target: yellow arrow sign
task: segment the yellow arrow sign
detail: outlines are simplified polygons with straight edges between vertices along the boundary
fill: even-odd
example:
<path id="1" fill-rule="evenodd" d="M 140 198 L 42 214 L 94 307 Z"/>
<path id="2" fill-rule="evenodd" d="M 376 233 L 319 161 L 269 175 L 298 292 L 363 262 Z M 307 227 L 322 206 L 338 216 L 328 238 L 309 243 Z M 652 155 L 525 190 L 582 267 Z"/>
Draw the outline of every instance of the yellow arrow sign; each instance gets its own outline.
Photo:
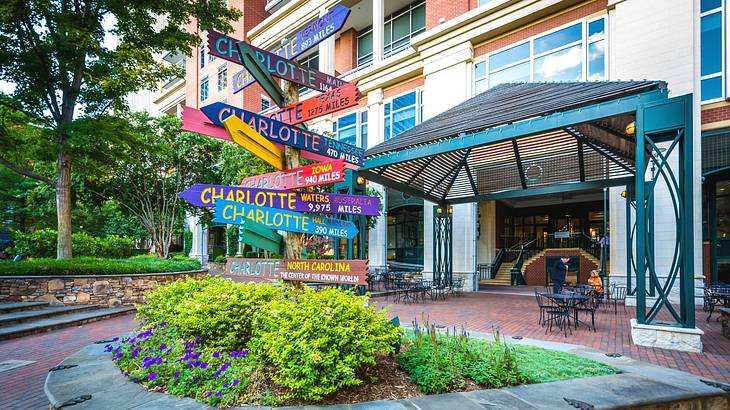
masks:
<path id="1" fill-rule="evenodd" d="M 222 121 L 225 128 L 233 141 L 272 166 L 278 170 L 284 170 L 284 158 L 281 150 L 238 117 L 232 115 Z"/>

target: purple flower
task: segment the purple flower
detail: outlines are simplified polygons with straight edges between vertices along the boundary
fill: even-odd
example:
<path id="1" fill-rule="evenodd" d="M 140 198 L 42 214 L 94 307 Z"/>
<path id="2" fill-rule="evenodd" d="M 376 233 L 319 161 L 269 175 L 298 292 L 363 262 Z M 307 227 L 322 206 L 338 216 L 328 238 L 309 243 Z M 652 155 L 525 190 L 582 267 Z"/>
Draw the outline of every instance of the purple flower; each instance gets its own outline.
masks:
<path id="1" fill-rule="evenodd" d="M 157 378 L 157 374 L 154 372 L 153 372 L 148 375 L 148 380 L 153 380 Z"/>
<path id="2" fill-rule="evenodd" d="M 198 382 L 199 378 L 197 377 L 193 377 L 193 382 L 196 383 Z"/>
<path id="3" fill-rule="evenodd" d="M 164 342 L 159 348 L 158 350 L 161 351 L 165 350 L 167 347 L 167 346 Z"/>
<path id="4" fill-rule="evenodd" d="M 215 396 L 217 397 L 221 397 L 222 392 L 221 391 L 217 391 L 219 392 L 216 392 Z"/>
<path id="5" fill-rule="evenodd" d="M 179 377 L 180 373 L 179 371 L 175 371 L 174 376 L 175 380 L 176 379 Z"/>
<path id="6" fill-rule="evenodd" d="M 167 325 L 167 323 L 168 322 L 164 321 L 160 323 L 160 326 L 164 326 L 163 327 Z"/>
<path id="7" fill-rule="evenodd" d="M 119 341 L 119 337 L 115 337 L 111 340 L 114 342 Z"/>
<path id="8" fill-rule="evenodd" d="M 138 381 L 138 380 L 136 377 L 132 379 L 133 384 L 134 383 L 137 383 Z"/>
<path id="9" fill-rule="evenodd" d="M 199 367 L 202 369 L 206 369 L 208 367 L 208 363 L 207 362 L 203 362 L 199 364 Z"/>
<path id="10" fill-rule="evenodd" d="M 233 388 L 234 387 L 238 385 L 239 383 L 239 379 L 234 379 L 232 383 Z"/>
<path id="11" fill-rule="evenodd" d="M 214 352 L 212 355 L 212 357 L 217 358 L 219 358 L 220 354 L 219 352 Z"/>
<path id="12" fill-rule="evenodd" d="M 212 392 L 210 392 L 210 391 L 206 393 L 205 396 L 206 398 L 211 396 Z"/>

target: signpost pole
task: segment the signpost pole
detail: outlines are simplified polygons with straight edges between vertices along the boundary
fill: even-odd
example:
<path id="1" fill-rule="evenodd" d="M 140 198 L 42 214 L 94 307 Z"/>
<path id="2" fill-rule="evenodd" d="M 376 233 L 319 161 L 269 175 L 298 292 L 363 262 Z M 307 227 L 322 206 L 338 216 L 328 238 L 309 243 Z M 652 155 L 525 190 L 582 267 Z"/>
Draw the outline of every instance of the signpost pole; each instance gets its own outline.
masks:
<path id="1" fill-rule="evenodd" d="M 302 234 L 293 232 L 286 232 L 284 239 L 284 250 L 283 254 L 285 259 L 301 259 L 302 255 Z M 284 155 L 285 169 L 293 169 L 301 166 L 301 156 L 300 149 L 286 145 Z M 282 88 L 284 92 L 286 103 L 288 105 L 298 102 L 299 96 L 299 90 L 296 84 L 291 82 L 282 80 Z"/>

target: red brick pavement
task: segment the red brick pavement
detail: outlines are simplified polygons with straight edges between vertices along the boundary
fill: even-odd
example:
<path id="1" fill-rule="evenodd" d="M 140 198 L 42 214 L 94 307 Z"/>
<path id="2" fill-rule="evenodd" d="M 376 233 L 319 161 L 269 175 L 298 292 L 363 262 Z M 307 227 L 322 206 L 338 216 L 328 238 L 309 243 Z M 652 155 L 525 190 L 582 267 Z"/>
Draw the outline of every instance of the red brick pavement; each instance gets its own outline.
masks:
<path id="1" fill-rule="evenodd" d="M 608 352 L 617 352 L 629 357 L 725 382 L 730 382 L 730 341 L 721 336 L 721 326 L 713 317 L 710 323 L 705 322 L 706 314 L 700 310 L 696 311 L 698 325 L 706 334 L 702 337 L 704 353 L 690 353 L 631 345 L 630 318 L 635 317 L 633 307 L 627 307 L 625 313 L 620 305 L 618 312 L 599 310 L 596 315 L 596 332 L 589 331 L 583 326 L 566 337 L 556 329 L 546 335 L 545 330 L 537 324 L 538 310 L 534 295 L 512 295 L 488 293 L 467 293 L 462 296 L 451 296 L 445 301 L 432 301 L 416 304 L 396 304 L 381 297 L 373 298 L 373 302 L 382 307 L 386 305 L 390 316 L 398 316 L 404 325 L 416 318 L 420 319 L 425 314 L 431 322 L 448 326 L 464 326 L 470 331 L 491 332 L 497 327 L 505 335 L 583 345 Z M 669 317 L 659 317 L 665 321 Z"/>
<path id="2" fill-rule="evenodd" d="M 35 335 L 0 342 L 0 361 L 12 359 L 37 361 L 36 363 L 0 373 L 0 409 L 48 409 L 49 404 L 43 389 L 48 370 L 85 346 L 99 340 L 127 333 L 135 327 L 134 315 L 132 314 L 85 324 L 78 327 L 72 327 Z"/>

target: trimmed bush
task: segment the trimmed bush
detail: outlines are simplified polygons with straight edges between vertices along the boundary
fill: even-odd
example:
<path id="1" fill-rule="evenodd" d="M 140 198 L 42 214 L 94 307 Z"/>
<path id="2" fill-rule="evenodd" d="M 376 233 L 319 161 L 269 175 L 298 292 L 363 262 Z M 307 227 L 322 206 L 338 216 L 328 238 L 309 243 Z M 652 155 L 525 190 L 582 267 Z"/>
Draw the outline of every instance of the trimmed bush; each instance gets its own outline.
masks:
<path id="1" fill-rule="evenodd" d="M 383 312 L 364 305 L 366 298 L 335 288 L 316 291 L 306 288 L 293 292 L 290 298 L 275 298 L 265 310 L 260 310 L 254 329 L 254 336 L 251 341 L 251 349 L 274 367 L 274 381 L 289 388 L 294 396 L 307 400 L 318 400 L 347 386 L 357 385 L 362 382 L 356 372 L 365 365 L 375 365 L 375 356 L 379 353 L 393 353 L 396 344 L 402 336 L 401 329 L 391 325 Z"/>
<path id="2" fill-rule="evenodd" d="M 103 237 L 96 237 L 83 232 L 72 233 L 72 251 L 74 256 L 83 256 L 120 259 L 130 257 L 136 253 L 134 239 L 115 235 L 110 235 Z M 21 254 L 36 258 L 51 258 L 56 256 L 57 236 L 57 231 L 50 229 L 43 229 L 28 233 L 16 233 L 15 246 L 13 250 L 15 254 Z"/>
<path id="3" fill-rule="evenodd" d="M 40 258 L 20 261 L 21 262 L 0 261 L 0 276 L 19 275 L 39 276 L 44 275 L 64 275 L 68 276 L 79 275 L 100 275 L 125 274 L 158 273 L 188 271 L 200 269 L 199 261 L 192 259 L 181 260 L 177 259 L 162 259 L 147 255 L 125 259 L 114 259 L 83 257 L 74 258 L 69 260 L 61 260 Z"/>
<path id="4" fill-rule="evenodd" d="M 192 247 L 193 234 L 191 230 L 189 229 L 185 229 L 184 231 L 183 244 L 183 252 L 186 256 L 190 254 Z"/>
<path id="5" fill-rule="evenodd" d="M 224 264 L 228 261 L 227 260 L 226 256 L 220 255 L 214 259 L 215 264 L 216 263 L 220 263 Z"/>

